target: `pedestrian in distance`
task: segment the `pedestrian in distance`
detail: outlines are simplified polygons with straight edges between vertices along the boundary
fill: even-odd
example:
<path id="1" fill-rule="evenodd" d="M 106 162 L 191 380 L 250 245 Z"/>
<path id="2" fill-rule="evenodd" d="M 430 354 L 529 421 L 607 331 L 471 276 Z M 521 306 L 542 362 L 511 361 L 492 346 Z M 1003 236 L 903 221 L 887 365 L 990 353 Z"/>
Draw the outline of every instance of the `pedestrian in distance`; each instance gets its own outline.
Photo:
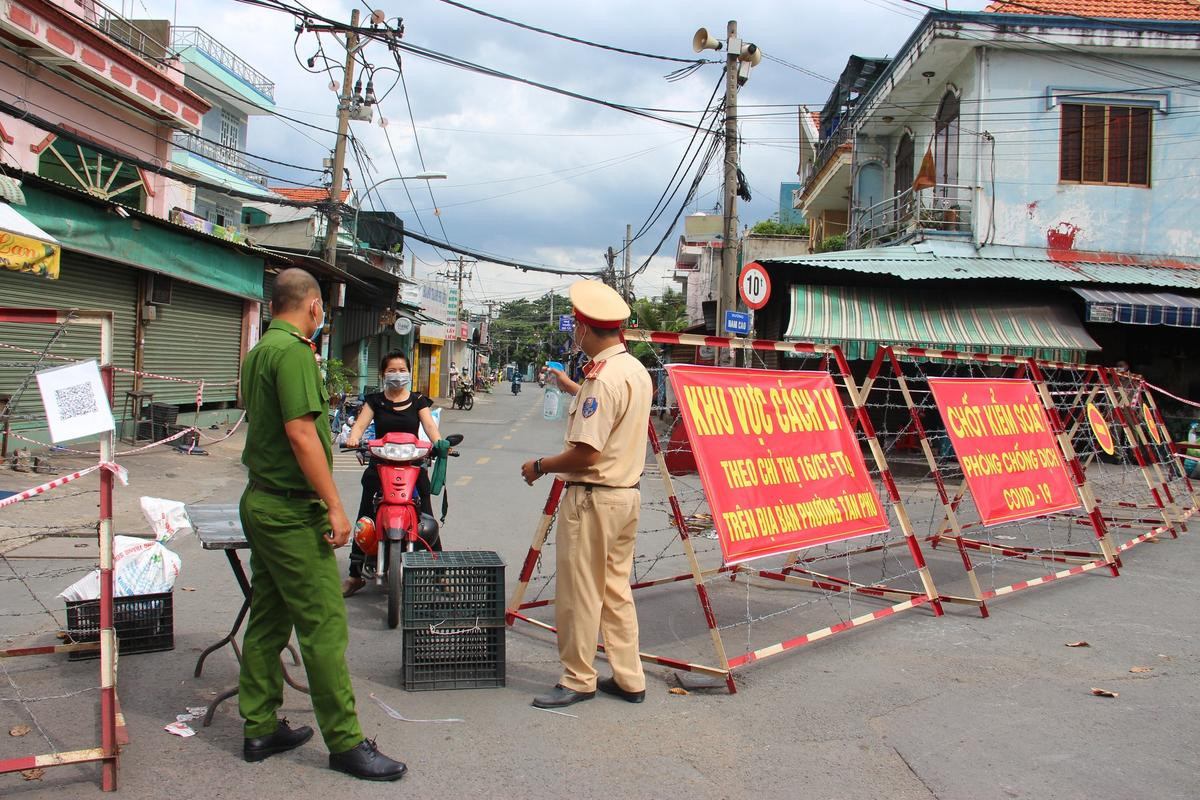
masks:
<path id="1" fill-rule="evenodd" d="M 359 448 L 366 429 L 374 421 L 376 438 L 382 438 L 389 433 L 400 432 L 419 436 L 422 428 L 431 443 L 441 440 L 439 429 L 432 415 L 433 400 L 423 394 L 410 390 L 412 376 L 408 356 L 403 350 L 388 352 L 380 361 L 380 373 L 384 387 L 382 391 L 368 395 L 357 420 L 346 441 L 348 448 Z M 375 497 L 382 492 L 377 463 L 373 457 L 368 461 L 361 480 L 362 491 L 356 520 L 375 518 Z M 342 595 L 349 598 L 367 584 L 363 574 L 366 555 L 352 539 L 348 579 L 342 585 Z M 421 512 L 432 516 L 431 485 L 427 470 L 422 468 L 416 487 L 419 494 Z M 440 539 L 436 538 L 427 545 L 434 551 L 441 550 Z"/>
<path id="2" fill-rule="evenodd" d="M 360 729 L 345 652 L 349 633 L 334 549 L 346 545 L 351 529 L 332 476 L 331 430 L 325 417 L 329 397 L 317 363 L 315 342 L 326 320 L 318 283 L 301 269 L 285 269 L 275 279 L 271 308 L 273 320 L 261 339 L 246 356 L 240 377 L 249 426 L 242 459 L 250 475 L 240 503 L 240 517 L 250 548 L 252 602 L 243 642 L 239 688 L 239 709 L 244 721 L 243 759 L 252 763 L 305 744 L 314 734 L 310 726 L 292 728 L 276 715 L 282 703 L 283 672 L 280 656 L 295 628 L 307 675 L 314 712 L 328 751 L 330 768 L 367 780 L 397 780 L 407 766 L 382 754 Z"/>
<path id="3" fill-rule="evenodd" d="M 562 676 L 551 692 L 533 698 L 533 706 L 553 709 L 593 698 L 597 689 L 635 704 L 645 700 L 645 679 L 639 652 L 637 618 L 630 583 L 641 498 L 640 491 L 652 394 L 651 378 L 641 363 L 626 350 L 620 335 L 620 324 L 630 316 L 630 308 L 613 289 L 597 281 L 578 281 L 569 288 L 576 319 L 574 343 L 591 358 L 581 384 L 572 381 L 563 370 L 553 369 L 560 389 L 574 396 L 569 411 L 563 452 L 525 462 L 520 473 L 529 486 L 544 474 L 557 473 L 565 482 L 556 531 L 556 581 L 555 617 Z M 594 665 L 598 635 L 602 635 L 614 677 L 600 680 Z"/>

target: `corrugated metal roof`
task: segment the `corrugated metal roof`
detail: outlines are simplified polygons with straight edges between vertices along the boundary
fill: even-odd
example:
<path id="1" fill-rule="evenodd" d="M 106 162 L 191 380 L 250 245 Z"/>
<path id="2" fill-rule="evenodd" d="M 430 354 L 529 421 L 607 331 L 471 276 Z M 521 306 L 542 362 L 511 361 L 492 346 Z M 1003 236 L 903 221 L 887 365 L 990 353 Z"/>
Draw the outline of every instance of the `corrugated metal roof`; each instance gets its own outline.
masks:
<path id="1" fill-rule="evenodd" d="M 1071 287 L 1074 292 L 1087 301 L 1089 321 L 1104 322 L 1115 322 L 1138 325 L 1161 325 L 1186 328 L 1200 328 L 1200 298 L 1165 292 L 1143 292 Z"/>
<path id="2" fill-rule="evenodd" d="M 990 246 L 977 251 L 968 244 L 927 242 L 917 245 L 906 245 L 761 260 L 773 264 L 783 264 L 814 269 L 844 270 L 868 274 L 891 275 L 905 280 L 986 279 L 1008 279 L 1051 282 L 1061 284 L 1102 284 L 1200 289 L 1200 263 L 1149 256 L 1072 251 L 1051 257 L 1050 251 L 1021 248 Z"/>

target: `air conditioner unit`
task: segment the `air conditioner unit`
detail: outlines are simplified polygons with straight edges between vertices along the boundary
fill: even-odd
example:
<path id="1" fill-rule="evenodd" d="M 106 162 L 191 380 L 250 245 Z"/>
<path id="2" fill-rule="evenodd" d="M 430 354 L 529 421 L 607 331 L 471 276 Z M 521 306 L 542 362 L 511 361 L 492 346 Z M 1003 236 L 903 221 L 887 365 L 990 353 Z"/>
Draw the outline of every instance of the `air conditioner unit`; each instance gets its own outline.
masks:
<path id="1" fill-rule="evenodd" d="M 150 275 L 147 295 L 149 303 L 155 305 L 171 305 L 172 299 L 173 280 L 170 276 L 156 275 Z"/>

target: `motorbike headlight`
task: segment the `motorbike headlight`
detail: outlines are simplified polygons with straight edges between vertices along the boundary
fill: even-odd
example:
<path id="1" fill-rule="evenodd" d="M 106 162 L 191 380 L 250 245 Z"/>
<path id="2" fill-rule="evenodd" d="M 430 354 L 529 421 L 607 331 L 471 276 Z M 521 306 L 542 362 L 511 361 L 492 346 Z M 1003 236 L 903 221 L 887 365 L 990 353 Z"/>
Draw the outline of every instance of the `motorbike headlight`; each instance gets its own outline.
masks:
<path id="1" fill-rule="evenodd" d="M 370 449 L 373 455 L 384 460 L 393 461 L 411 461 L 423 457 L 429 452 L 428 448 L 420 447 L 413 444 L 406 444 L 388 443 L 380 446 L 372 446 Z"/>

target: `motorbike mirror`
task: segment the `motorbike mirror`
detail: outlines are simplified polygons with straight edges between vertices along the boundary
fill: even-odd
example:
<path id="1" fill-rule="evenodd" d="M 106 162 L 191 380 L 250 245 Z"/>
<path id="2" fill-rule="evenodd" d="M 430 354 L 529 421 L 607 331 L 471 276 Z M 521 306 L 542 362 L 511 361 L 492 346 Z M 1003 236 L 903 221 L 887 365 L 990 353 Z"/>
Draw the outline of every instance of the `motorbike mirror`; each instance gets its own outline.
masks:
<path id="1" fill-rule="evenodd" d="M 446 437 L 447 440 L 452 447 L 461 444 L 465 437 L 461 434 L 453 434 Z"/>

